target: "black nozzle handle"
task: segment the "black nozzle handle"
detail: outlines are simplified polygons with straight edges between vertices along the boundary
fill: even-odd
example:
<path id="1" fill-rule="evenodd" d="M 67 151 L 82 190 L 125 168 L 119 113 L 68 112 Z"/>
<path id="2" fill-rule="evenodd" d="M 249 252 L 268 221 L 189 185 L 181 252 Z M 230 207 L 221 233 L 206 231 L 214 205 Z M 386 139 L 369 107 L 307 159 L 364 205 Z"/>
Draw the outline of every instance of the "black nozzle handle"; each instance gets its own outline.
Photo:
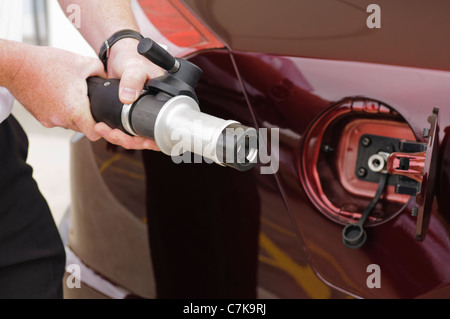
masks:
<path id="1" fill-rule="evenodd" d="M 166 70 L 170 73 L 173 73 L 177 71 L 177 66 L 178 64 L 176 60 L 170 53 L 155 42 L 149 38 L 145 38 L 140 41 L 138 48 L 138 53 L 142 55 L 155 64 Z"/>
<path id="2" fill-rule="evenodd" d="M 88 95 L 90 102 L 91 113 L 96 122 L 103 122 L 113 128 L 117 128 L 125 132 L 127 131 L 122 127 L 121 116 L 123 104 L 119 99 L 119 79 L 105 79 L 98 77 L 90 77 L 87 79 L 88 89 Z"/>

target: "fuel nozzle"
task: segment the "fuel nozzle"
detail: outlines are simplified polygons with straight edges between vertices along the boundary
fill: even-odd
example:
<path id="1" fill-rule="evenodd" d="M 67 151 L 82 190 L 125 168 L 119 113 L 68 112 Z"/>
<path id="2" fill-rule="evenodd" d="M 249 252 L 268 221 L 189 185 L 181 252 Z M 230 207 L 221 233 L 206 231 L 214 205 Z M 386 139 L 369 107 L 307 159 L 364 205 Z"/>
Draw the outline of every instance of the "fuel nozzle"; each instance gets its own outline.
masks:
<path id="1" fill-rule="evenodd" d="M 220 165 L 227 166 L 243 171 L 251 169 L 257 163 L 258 151 L 258 138 L 257 131 L 253 128 L 245 126 L 234 120 L 226 120 L 201 112 L 198 104 L 198 100 L 194 90 L 202 74 L 202 69 L 182 58 L 175 58 L 155 42 L 148 38 L 143 38 L 138 45 L 138 52 L 149 60 L 167 71 L 164 75 L 150 80 L 146 85 L 142 94 L 133 104 L 125 105 L 120 102 L 118 95 L 119 79 L 88 78 L 88 82 L 91 105 L 91 111 L 95 120 L 104 122 L 114 128 L 118 128 L 131 135 L 153 138 L 162 152 L 171 156 L 177 156 L 187 152 L 195 153 L 211 160 Z"/>

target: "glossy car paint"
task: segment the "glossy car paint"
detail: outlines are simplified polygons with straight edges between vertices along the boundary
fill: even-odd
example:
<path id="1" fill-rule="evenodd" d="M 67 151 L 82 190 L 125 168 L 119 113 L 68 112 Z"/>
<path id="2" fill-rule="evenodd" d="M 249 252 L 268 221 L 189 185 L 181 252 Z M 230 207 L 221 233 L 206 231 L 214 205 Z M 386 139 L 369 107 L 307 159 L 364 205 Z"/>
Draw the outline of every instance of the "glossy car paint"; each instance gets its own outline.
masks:
<path id="1" fill-rule="evenodd" d="M 441 107 L 440 128 L 448 127 L 447 89 L 449 78 L 448 72 L 393 66 L 397 65 L 448 70 L 447 59 L 440 46 L 446 29 L 438 12 L 449 5 L 442 1 L 437 11 L 419 1 L 397 2 L 379 1 L 383 14 L 383 27 L 379 30 L 366 29 L 362 21 L 368 14 L 361 12 L 369 3 L 350 1 L 307 2 L 282 2 L 277 6 L 269 6 L 268 2 L 253 3 L 253 15 L 247 14 L 250 6 L 240 9 L 235 1 L 226 2 L 214 1 L 207 4 L 200 1 L 188 1 L 199 15 L 234 49 L 258 51 L 265 54 L 233 52 L 237 68 L 243 80 L 249 103 L 259 126 L 281 127 L 280 170 L 277 177 L 288 208 L 295 221 L 312 265 L 325 280 L 338 287 L 362 297 L 417 297 L 433 289 L 448 285 L 449 275 L 446 265 L 450 259 L 448 241 L 448 224 L 445 219 L 446 207 L 434 208 L 428 239 L 422 243 L 415 242 L 415 220 L 411 217 L 407 208 L 395 219 L 370 231 L 371 240 L 364 249 L 356 251 L 347 249 L 340 241 L 341 226 L 325 220 L 311 204 L 302 189 L 298 171 L 302 139 L 308 128 L 325 109 L 348 97 L 361 96 L 378 100 L 391 106 L 402 116 L 419 139 L 434 106 Z M 385 286 L 377 290 L 370 289 L 364 284 L 367 277 L 366 266 L 374 262 L 386 271 Z M 267 54 L 281 52 L 285 54 L 331 59 L 329 60 L 300 58 Z M 384 63 L 389 65 L 335 61 L 339 59 Z M 343 31 L 357 24 L 361 35 Z M 359 13 L 349 19 L 351 5 L 359 7 Z M 334 19 L 318 24 L 319 17 L 329 16 L 332 11 Z M 297 30 L 311 31 L 309 38 L 298 36 Z M 420 28 L 420 32 L 408 32 L 411 27 Z M 257 40 L 246 42 L 241 40 L 246 36 Z M 260 28 L 244 28 L 245 23 Z M 417 49 L 415 55 L 409 50 L 413 47 Z M 297 45 L 285 46 L 291 41 Z M 284 17 L 282 22 L 274 17 Z M 345 37 L 336 36 L 340 31 Z"/>
<path id="2" fill-rule="evenodd" d="M 237 0 L 183 0 L 231 49 L 239 51 L 267 53 L 272 55 L 306 57 L 332 60 L 365 62 L 416 67 L 450 71 L 448 55 L 450 45 L 447 41 L 449 2 L 445 0 L 436 0 L 431 3 L 420 0 L 379 0 L 375 2 L 370 0 L 282 0 L 275 2 L 271 0 L 248 0 L 244 2 Z M 381 29 L 371 29 L 367 27 L 366 21 L 370 14 L 367 10 L 368 6 L 374 3 L 378 4 L 381 11 Z"/>
<path id="3" fill-rule="evenodd" d="M 145 175 L 140 152 L 132 152 L 110 146 L 104 140 L 93 143 L 86 139 L 77 136 L 72 140 L 71 149 L 71 187 L 72 197 L 70 219 L 71 223 L 67 235 L 68 257 L 73 252 L 84 264 L 98 274 L 112 283 L 127 290 L 127 294 L 150 298 L 155 297 L 154 277 L 149 252 L 149 247 L 146 231 L 145 202 Z M 109 297 L 104 282 L 95 280 L 90 280 L 85 284 Z M 65 285 L 65 298 L 78 297 L 79 293 L 78 289 L 70 289 Z M 87 280 L 86 276 L 82 276 L 82 280 Z"/>
<path id="4" fill-rule="evenodd" d="M 418 243 L 415 238 L 415 219 L 410 216 L 410 209 L 406 208 L 394 219 L 387 223 L 367 230 L 371 240 L 360 250 L 350 250 L 341 243 L 342 226 L 326 219 L 317 211 L 305 194 L 299 178 L 299 162 L 302 158 L 300 152 L 302 140 L 311 122 L 326 108 L 349 96 L 362 96 L 379 99 L 391 106 L 404 117 L 418 137 L 427 124 L 426 120 L 434 105 L 444 105 L 447 93 L 443 81 L 448 84 L 449 74 L 442 72 L 347 62 L 322 61 L 298 58 L 282 58 L 270 56 L 263 59 L 277 60 L 279 65 L 286 60 L 300 72 L 312 88 L 310 92 L 294 86 L 289 96 L 295 97 L 288 102 L 290 107 L 286 108 L 286 101 L 280 102 L 261 98 L 264 94 L 248 94 L 259 123 L 269 122 L 272 126 L 295 132 L 299 135 L 293 142 L 290 134 L 290 144 L 280 144 L 280 157 L 283 163 L 278 174 L 279 185 L 286 199 L 286 204 L 294 218 L 312 265 L 325 280 L 354 294 L 363 297 L 394 297 L 407 298 L 416 297 L 448 283 L 450 273 L 445 265 L 450 260 L 448 241 L 449 225 L 442 217 L 447 211 L 443 208 L 434 210 L 427 239 L 422 243 Z M 248 64 L 261 63 L 261 55 L 240 53 L 235 55 L 237 63 L 246 84 L 255 87 L 252 82 L 261 83 L 261 77 L 257 77 L 245 72 Z M 383 271 L 383 285 L 381 289 L 374 290 L 367 287 L 365 283 L 367 278 L 366 267 L 370 264 L 378 264 Z M 278 85 L 277 72 L 273 71 L 272 76 L 264 77 L 265 82 L 257 92 L 270 92 L 271 87 Z M 314 96 L 323 98 L 319 103 L 304 105 L 304 101 L 314 100 Z M 432 90 L 433 94 L 417 97 L 418 87 L 425 92 Z M 449 117 L 444 115 L 441 119 L 441 125 L 445 127 L 449 125 L 445 120 Z M 358 81 L 358 73 L 365 74 L 364 81 Z M 415 92 L 415 99 L 409 98 Z M 282 72 L 278 72 L 278 76 L 282 78 Z M 287 138 L 280 137 L 281 142 Z M 427 108 L 422 105 L 432 105 Z M 442 110 L 448 114 L 448 110 Z"/>
<path id="5" fill-rule="evenodd" d="M 438 11 L 424 11 L 418 1 L 378 2 L 382 8 L 383 26 L 381 30 L 369 30 L 365 25 L 366 1 L 326 1 L 319 6 L 316 1 L 282 1 L 276 7 L 267 1 L 201 1 L 187 0 L 188 4 L 226 44 L 228 48 L 195 53 L 188 58 L 205 71 L 196 91 L 203 111 L 257 127 L 280 128 L 280 168 L 276 175 L 261 175 L 258 166 L 250 172 L 240 173 L 213 165 L 203 164 L 174 165 L 168 156 L 144 151 L 142 172 L 146 174 L 146 218 L 135 206 L 143 200 L 132 196 L 142 193 L 143 180 L 130 180 L 124 189 L 122 179 L 135 169 L 138 152 L 129 154 L 117 148 L 106 150 L 106 144 L 78 141 L 74 143 L 73 174 L 86 177 L 74 180 L 72 219 L 70 246 L 85 263 L 110 281 L 141 297 L 197 297 L 344 298 L 348 296 L 371 298 L 449 297 L 450 270 L 447 266 L 450 260 L 448 185 L 448 133 L 450 109 L 447 104 L 450 76 L 445 44 L 438 41 L 444 20 L 439 19 L 447 4 L 442 2 Z M 440 204 L 434 206 L 427 238 L 421 243 L 415 240 L 415 218 L 411 216 L 411 205 L 405 206 L 386 222 L 367 229 L 369 238 L 365 246 L 357 250 L 346 248 L 341 241 L 342 224 L 327 218 L 310 200 L 300 179 L 304 138 L 319 116 L 340 102 L 353 97 L 374 99 L 392 107 L 409 127 L 417 140 L 422 141 L 421 133 L 434 106 L 440 108 L 439 138 L 441 142 L 442 172 L 437 195 Z M 381 270 L 381 288 L 369 289 L 366 283 L 369 264 L 378 264 Z M 145 245 L 145 222 L 148 228 L 149 246 Z M 419 15 L 426 24 L 411 24 Z M 123 220 L 128 220 L 135 228 L 127 226 Z M 86 188 L 94 179 L 98 183 Z"/>

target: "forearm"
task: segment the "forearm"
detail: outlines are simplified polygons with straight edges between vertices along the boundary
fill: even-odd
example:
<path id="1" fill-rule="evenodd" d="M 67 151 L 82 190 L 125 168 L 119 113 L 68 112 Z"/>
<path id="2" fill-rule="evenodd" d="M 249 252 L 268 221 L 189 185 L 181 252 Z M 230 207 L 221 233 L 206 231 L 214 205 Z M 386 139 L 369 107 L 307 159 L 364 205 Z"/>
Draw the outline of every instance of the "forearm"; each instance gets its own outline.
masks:
<path id="1" fill-rule="evenodd" d="M 24 61 L 26 52 L 26 45 L 22 43 L 18 42 L 0 39 L 0 86 L 10 89 L 15 77 L 19 71 Z"/>
<path id="2" fill-rule="evenodd" d="M 67 13 L 67 7 L 72 4 L 76 4 L 80 6 L 81 10 L 81 18 L 79 31 L 96 52 L 99 52 L 101 46 L 104 41 L 117 31 L 124 29 L 132 29 L 137 31 L 139 30 L 132 11 L 130 0 L 110 0 L 106 1 L 96 0 L 58 0 L 63 10 L 63 11 Z"/>

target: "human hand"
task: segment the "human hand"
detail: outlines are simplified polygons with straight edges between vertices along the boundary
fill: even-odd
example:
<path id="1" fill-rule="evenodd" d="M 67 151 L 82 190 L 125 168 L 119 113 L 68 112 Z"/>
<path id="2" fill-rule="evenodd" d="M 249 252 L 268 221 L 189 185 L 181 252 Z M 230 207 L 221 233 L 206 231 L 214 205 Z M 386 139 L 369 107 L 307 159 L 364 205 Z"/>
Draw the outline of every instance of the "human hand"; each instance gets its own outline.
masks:
<path id="1" fill-rule="evenodd" d="M 122 103 L 127 104 L 133 103 L 140 95 L 146 82 L 150 79 L 164 74 L 163 70 L 150 62 L 145 58 L 138 54 L 137 50 L 138 40 L 126 38 L 119 41 L 111 48 L 110 55 L 108 59 L 108 78 L 120 78 L 119 97 Z M 117 129 L 112 129 L 104 123 L 98 123 L 95 127 L 96 132 L 104 138 L 112 143 L 126 145 L 130 148 L 138 149 L 141 148 L 159 150 L 155 142 L 151 139 L 140 137 L 132 137 Z"/>
<path id="2" fill-rule="evenodd" d="M 104 123 L 96 123 L 91 114 L 89 100 L 87 94 L 87 78 L 93 76 L 107 77 L 102 64 L 98 59 L 83 56 L 63 50 L 54 48 L 34 46 L 20 43 L 24 47 L 20 50 L 25 53 L 22 65 L 8 88 L 18 101 L 45 127 L 53 127 L 57 126 L 81 132 L 91 141 L 95 141 L 103 137 L 110 142 L 128 149 L 147 149 L 158 150 L 156 144 L 153 140 L 141 137 L 132 137 L 116 129 L 112 130 Z"/>
<path id="3" fill-rule="evenodd" d="M 16 46 L 21 46 L 20 50 L 23 54 L 23 60 L 21 65 L 8 88 L 18 101 L 45 127 L 62 127 L 84 133 L 92 142 L 102 137 L 94 128 L 96 123 L 92 117 L 90 110 L 90 105 L 87 93 L 87 86 L 86 79 L 91 76 L 97 76 L 106 77 L 102 63 L 97 59 L 86 57 L 60 49 L 36 46 L 19 43 Z"/>

